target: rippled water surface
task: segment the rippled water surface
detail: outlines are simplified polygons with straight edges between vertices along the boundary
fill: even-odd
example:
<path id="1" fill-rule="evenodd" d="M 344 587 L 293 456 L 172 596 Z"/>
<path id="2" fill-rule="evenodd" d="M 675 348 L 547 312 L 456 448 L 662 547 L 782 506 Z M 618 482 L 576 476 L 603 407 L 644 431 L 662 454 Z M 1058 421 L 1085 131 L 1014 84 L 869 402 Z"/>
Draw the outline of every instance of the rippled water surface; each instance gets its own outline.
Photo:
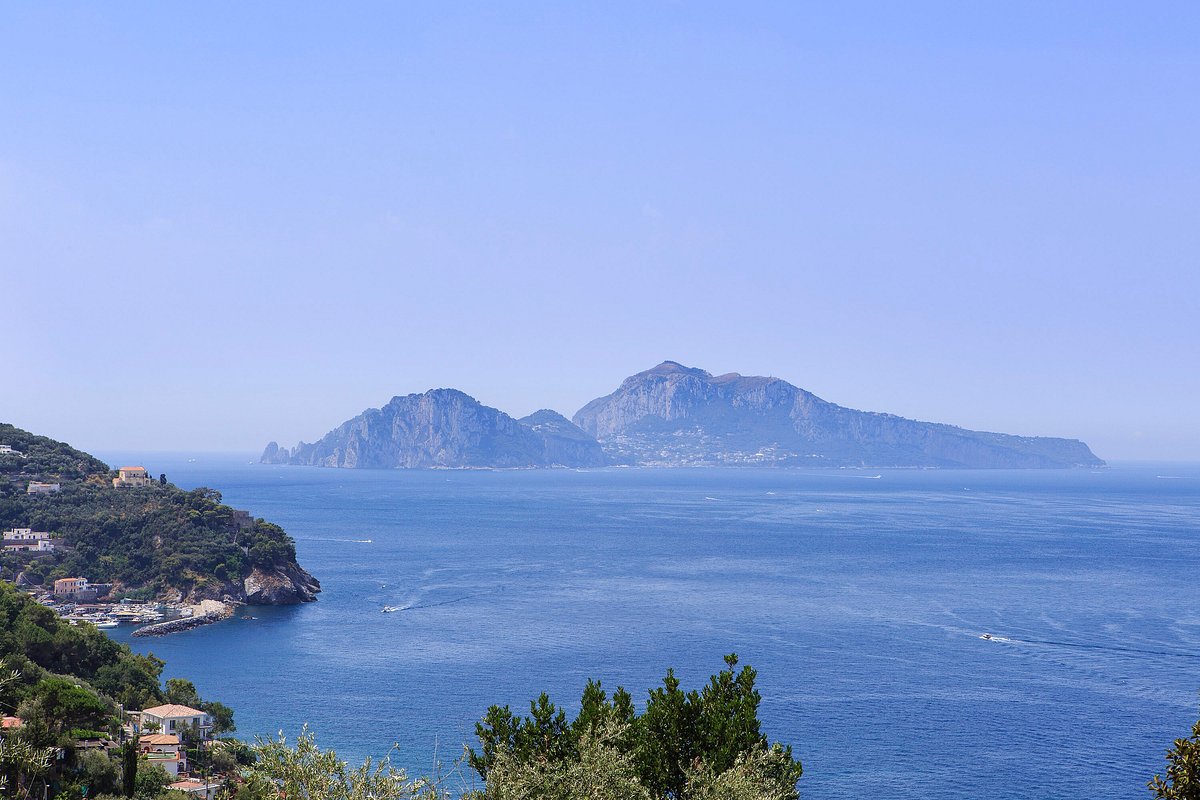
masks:
<path id="1" fill-rule="evenodd" d="M 325 586 L 319 602 L 295 608 L 250 610 L 252 616 L 167 638 L 131 642 L 168 660 L 167 674 L 190 676 L 203 693 L 235 707 L 240 736 L 296 731 L 308 721 L 322 744 L 356 760 L 400 743 L 400 762 L 425 774 L 436 756 L 452 761 L 492 702 L 522 707 L 541 690 L 573 707 L 588 676 L 629 688 L 639 699 L 672 666 L 687 686 L 699 686 L 731 650 L 758 669 L 765 732 L 792 745 L 806 767 L 800 790 L 804 798 L 1122 798 L 1140 796 L 1170 743 L 1196 720 L 1200 672 L 1200 466 L 1119 466 L 1095 472 L 611 470 L 593 471 L 355 471 L 249 465 L 247 457 L 124 455 L 181 485 L 218 487 L 228 502 L 283 525 L 297 540 L 300 560 Z"/>

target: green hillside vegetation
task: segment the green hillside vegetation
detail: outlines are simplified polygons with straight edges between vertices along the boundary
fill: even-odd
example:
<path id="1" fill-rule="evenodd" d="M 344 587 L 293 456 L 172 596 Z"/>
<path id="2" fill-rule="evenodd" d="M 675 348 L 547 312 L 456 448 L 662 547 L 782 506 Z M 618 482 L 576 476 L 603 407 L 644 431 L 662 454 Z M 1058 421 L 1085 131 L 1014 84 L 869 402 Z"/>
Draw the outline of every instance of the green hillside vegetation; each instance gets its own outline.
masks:
<path id="1" fill-rule="evenodd" d="M 137 655 L 90 624 L 72 626 L 10 585 L 0 582 L 0 709 L 4 715 L 15 715 L 24 722 L 20 727 L 6 731 L 0 750 L 0 774 L 6 797 L 78 796 L 84 784 L 98 788 L 92 794 L 117 791 L 119 768 L 113 757 L 101 751 L 81 751 L 80 740 L 111 740 L 119 738 L 123 710 L 138 710 L 165 702 L 187 702 L 210 712 L 219 726 L 228 731 L 233 728 L 232 711 L 220 703 L 201 701 L 189 681 L 170 680 L 165 692 L 159 681 L 164 662 L 151 655 Z M 159 796 L 164 783 L 153 772 L 146 771 L 133 794 L 145 799 Z"/>
<path id="2" fill-rule="evenodd" d="M 0 557 L 0 577 L 12 580 L 21 572 L 36 585 L 65 576 L 85 577 L 93 583 L 114 583 L 134 596 L 156 596 L 174 589 L 185 595 L 219 596 L 226 585 L 239 582 L 254 566 L 266 569 L 295 562 L 295 543 L 280 527 L 259 519 L 244 529 L 234 522 L 234 509 L 221 503 L 221 493 L 204 487 L 187 492 L 163 480 L 146 487 L 112 488 L 111 479 L 116 474 L 98 459 L 59 442 L 0 423 L 0 442 L 24 453 L 26 457 L 0 456 L 0 529 L 26 527 L 58 534 L 60 547 L 52 553 L 9 552 Z M 25 488 L 30 480 L 62 483 L 61 492 L 26 495 Z"/>

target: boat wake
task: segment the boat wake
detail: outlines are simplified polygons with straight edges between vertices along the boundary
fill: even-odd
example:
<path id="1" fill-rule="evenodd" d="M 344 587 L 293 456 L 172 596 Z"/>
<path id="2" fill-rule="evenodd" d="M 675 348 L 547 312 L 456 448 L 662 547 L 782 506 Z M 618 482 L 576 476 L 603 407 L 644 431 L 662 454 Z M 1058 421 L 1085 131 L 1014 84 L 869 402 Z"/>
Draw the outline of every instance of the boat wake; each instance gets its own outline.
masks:
<path id="1" fill-rule="evenodd" d="M 394 611 L 406 611 L 433 608 L 447 605 L 454 604 L 479 597 L 490 595 L 502 591 L 504 587 L 501 586 L 491 590 L 472 593 L 453 598 L 440 601 L 431 602 L 417 603 L 397 607 L 391 606 L 385 606 L 383 610 L 385 614 Z"/>
<path id="2" fill-rule="evenodd" d="M 1032 639 L 1013 639 L 985 633 L 978 638 L 989 641 L 1026 645 L 1038 645 L 1088 650 L 1093 650 L 1140 655 L 1147 655 L 1191 659 L 1200 659 L 1200 653 L 1172 650 L 1163 650 L 1082 642 L 1073 642 L 1058 640 Z"/>

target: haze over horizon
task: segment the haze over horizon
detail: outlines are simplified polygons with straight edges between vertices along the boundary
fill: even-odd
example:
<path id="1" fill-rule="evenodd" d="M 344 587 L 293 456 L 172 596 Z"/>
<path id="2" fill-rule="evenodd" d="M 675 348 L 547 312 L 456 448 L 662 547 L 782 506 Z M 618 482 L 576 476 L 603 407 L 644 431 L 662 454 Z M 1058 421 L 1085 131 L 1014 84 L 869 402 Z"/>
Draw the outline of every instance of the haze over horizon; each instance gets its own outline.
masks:
<path id="1" fill-rule="evenodd" d="M 364 3 L 348 8 L 281 4 L 6 6 L 0 31 L 0 102 L 0 305 L 9 324 L 0 419 L 91 451 L 257 451 L 268 441 L 312 441 L 339 423 L 394 396 L 451 386 L 518 417 L 547 406 L 567 415 L 665 358 L 712 372 L 774 375 L 842 406 L 1003 433 L 1081 438 L 1104 460 L 1200 460 L 1200 360 L 1196 346 L 1200 188 L 1200 7 L 1183 2 L 1026 4 L 850 4 L 828 7 L 664 3 L 570 7 L 538 2 L 510 8 Z"/>

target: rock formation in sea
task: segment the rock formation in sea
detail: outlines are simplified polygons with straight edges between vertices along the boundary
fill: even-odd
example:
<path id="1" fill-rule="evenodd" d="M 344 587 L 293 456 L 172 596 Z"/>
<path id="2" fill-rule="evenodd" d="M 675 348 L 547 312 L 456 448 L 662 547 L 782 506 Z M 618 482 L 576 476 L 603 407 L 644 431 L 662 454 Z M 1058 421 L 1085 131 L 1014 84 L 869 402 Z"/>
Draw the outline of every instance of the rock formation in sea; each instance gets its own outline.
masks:
<path id="1" fill-rule="evenodd" d="M 504 468 L 561 466 L 576 467 L 601 466 L 609 462 L 598 442 L 561 415 L 545 409 L 518 421 L 502 411 L 483 405 L 465 393 L 452 389 L 433 389 L 422 394 L 398 395 L 380 409 L 369 409 L 331 431 L 315 444 L 301 443 L 289 450 L 271 441 L 262 455 L 261 462 L 355 468 Z"/>
<path id="2" fill-rule="evenodd" d="M 574 423 L 601 442 L 606 453 L 617 463 L 672 466 L 691 465 L 836 466 L 984 468 L 1056 468 L 1104 465 L 1083 442 L 1071 439 L 1021 436 L 973 431 L 949 425 L 916 421 L 889 414 L 865 412 L 838 406 L 778 378 L 729 374 L 714 376 L 705 371 L 669 361 L 627 378 L 615 392 L 590 402 L 575 414 Z"/>

